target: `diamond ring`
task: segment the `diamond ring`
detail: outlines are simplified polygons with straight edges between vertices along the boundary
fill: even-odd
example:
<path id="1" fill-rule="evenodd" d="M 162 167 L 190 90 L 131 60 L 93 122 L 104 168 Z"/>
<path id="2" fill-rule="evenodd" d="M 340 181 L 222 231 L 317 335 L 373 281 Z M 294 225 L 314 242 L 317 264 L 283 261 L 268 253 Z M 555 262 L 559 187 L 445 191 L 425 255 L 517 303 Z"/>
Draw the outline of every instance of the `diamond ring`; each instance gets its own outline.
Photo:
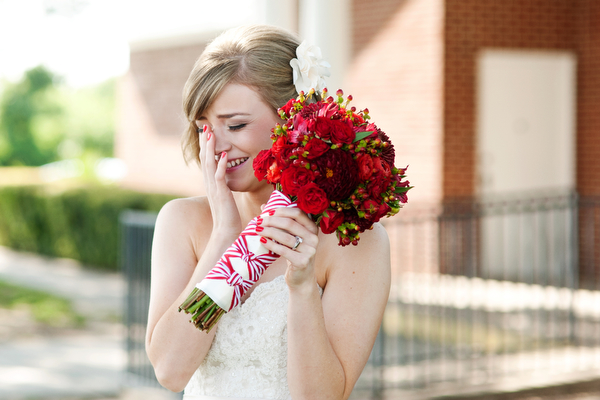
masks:
<path id="1" fill-rule="evenodd" d="M 292 246 L 292 250 L 294 250 L 294 252 L 303 241 L 302 237 L 296 236 L 295 235 L 296 241 L 293 247 Z"/>

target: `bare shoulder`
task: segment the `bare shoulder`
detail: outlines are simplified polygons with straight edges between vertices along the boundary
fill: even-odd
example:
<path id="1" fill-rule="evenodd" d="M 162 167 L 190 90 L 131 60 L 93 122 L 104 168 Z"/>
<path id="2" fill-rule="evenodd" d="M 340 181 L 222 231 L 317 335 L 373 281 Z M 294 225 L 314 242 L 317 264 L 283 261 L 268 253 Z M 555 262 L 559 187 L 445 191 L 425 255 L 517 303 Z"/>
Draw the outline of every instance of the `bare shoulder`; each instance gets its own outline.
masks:
<path id="1" fill-rule="evenodd" d="M 191 197 L 172 200 L 163 206 L 158 215 L 156 223 L 155 235 L 160 236 L 156 239 L 168 242 L 176 241 L 180 244 L 185 241 L 194 249 L 194 253 L 199 254 L 203 251 L 203 244 L 205 244 L 212 229 L 212 218 L 209 204 L 206 197 Z"/>
<path id="2" fill-rule="evenodd" d="M 372 228 L 360 234 L 359 245 L 339 246 L 337 237 L 333 235 L 321 235 L 321 251 L 323 260 L 321 274 L 326 282 L 337 277 L 348 277 L 357 278 L 367 284 L 367 281 L 374 280 L 384 283 L 390 281 L 390 244 L 386 229 L 379 223 L 375 223 Z"/>

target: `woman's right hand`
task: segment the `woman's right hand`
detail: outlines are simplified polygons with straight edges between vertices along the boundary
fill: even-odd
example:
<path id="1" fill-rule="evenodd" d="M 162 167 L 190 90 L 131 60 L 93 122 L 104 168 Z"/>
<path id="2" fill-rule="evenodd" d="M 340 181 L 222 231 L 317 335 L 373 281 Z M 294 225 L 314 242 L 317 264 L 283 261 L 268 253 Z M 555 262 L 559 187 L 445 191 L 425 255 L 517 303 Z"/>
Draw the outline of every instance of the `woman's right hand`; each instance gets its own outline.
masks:
<path id="1" fill-rule="evenodd" d="M 213 235 L 218 235 L 217 237 L 225 237 L 232 236 L 235 240 L 243 228 L 241 220 L 232 192 L 226 184 L 226 178 L 227 160 L 228 156 L 226 152 L 217 154 L 215 150 L 216 143 L 215 136 L 208 124 L 205 124 L 200 135 L 200 157 L 202 174 L 207 197 L 210 205 L 213 221 Z"/>

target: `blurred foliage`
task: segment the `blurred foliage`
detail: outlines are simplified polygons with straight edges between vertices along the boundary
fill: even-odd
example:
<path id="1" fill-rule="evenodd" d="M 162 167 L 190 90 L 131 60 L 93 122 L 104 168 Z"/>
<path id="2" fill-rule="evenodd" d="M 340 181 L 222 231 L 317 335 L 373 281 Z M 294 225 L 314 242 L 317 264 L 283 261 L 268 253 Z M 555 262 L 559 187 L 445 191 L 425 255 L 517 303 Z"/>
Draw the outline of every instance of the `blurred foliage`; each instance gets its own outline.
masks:
<path id="1" fill-rule="evenodd" d="M 94 185 L 68 189 L 60 192 L 52 191 L 49 186 L 37 185 L 35 186 L 12 186 L 0 187 L 0 244 L 18 250 L 38 253 L 56 257 L 64 257 L 78 260 L 85 265 L 113 271 L 118 270 L 119 235 L 119 216 L 125 209 L 132 209 L 158 212 L 163 205 L 175 197 L 167 195 L 142 193 L 110 186 Z"/>
<path id="2" fill-rule="evenodd" d="M 31 314 L 35 321 L 54 327 L 82 327 L 85 323 L 85 318 L 75 311 L 72 304 L 69 300 L 41 291 L 35 290 L 14 285 L 0 281 L 0 307 L 5 309 L 24 308 Z"/>
<path id="3" fill-rule="evenodd" d="M 25 72 L 21 80 L 15 83 L 4 82 L 0 99 L 0 166 L 37 166 L 63 159 L 75 158 L 95 160 L 112 156 L 115 120 L 115 94 L 116 80 L 112 79 L 92 87 L 75 89 L 64 86 L 58 77 L 41 65 Z"/>

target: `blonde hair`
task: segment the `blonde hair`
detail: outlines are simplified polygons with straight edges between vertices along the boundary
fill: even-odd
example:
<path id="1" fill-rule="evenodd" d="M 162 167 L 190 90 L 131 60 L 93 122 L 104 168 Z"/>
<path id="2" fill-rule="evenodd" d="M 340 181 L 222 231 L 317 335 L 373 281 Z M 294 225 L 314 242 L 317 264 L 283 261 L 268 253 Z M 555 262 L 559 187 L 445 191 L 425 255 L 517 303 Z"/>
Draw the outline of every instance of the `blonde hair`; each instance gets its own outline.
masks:
<path id="1" fill-rule="evenodd" d="M 208 45 L 198 59 L 185 85 L 183 95 L 183 109 L 190 125 L 183 135 L 182 147 L 186 161 L 193 160 L 199 161 L 199 145 L 198 130 L 195 122 L 213 102 L 228 83 L 236 83 L 248 86 L 256 90 L 265 103 L 273 107 L 274 112 L 297 94 L 293 81 L 293 73 L 289 61 L 296 56 L 296 49 L 300 43 L 299 39 L 291 33 L 277 27 L 265 25 L 252 25 L 231 29 L 221 34 Z"/>

